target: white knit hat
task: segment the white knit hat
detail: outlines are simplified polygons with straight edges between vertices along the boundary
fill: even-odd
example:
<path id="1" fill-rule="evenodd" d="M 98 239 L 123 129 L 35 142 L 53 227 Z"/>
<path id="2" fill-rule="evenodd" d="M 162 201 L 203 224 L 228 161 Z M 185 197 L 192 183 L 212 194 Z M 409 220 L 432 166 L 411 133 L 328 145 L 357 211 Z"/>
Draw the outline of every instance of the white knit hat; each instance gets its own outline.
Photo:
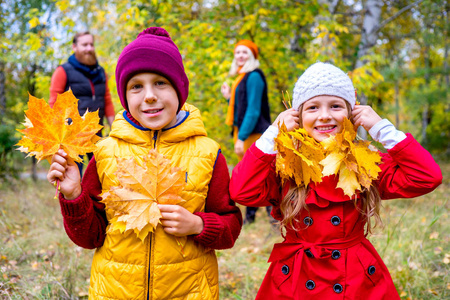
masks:
<path id="1" fill-rule="evenodd" d="M 301 104 L 314 97 L 322 95 L 337 96 L 344 99 L 350 104 L 353 110 L 356 101 L 355 90 L 351 80 L 342 70 L 328 63 L 317 62 L 309 67 L 299 78 L 295 85 L 293 92 L 293 108 L 298 109 Z"/>

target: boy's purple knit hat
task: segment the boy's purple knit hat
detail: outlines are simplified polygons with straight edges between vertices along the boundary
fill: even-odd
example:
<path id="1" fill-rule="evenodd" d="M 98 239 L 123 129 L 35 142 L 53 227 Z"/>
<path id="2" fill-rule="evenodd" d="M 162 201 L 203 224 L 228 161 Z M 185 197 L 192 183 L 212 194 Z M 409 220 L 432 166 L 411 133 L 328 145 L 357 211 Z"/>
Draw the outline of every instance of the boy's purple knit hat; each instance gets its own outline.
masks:
<path id="1" fill-rule="evenodd" d="M 165 29 L 158 27 L 150 27 L 139 33 L 136 39 L 125 47 L 119 57 L 116 68 L 116 82 L 118 94 L 123 107 L 128 110 L 126 98 L 126 86 L 129 79 L 136 74 L 144 72 L 156 73 L 165 77 L 171 82 L 178 95 L 179 106 L 178 112 L 187 100 L 189 89 L 189 81 L 185 73 L 181 55 L 177 47 Z"/>

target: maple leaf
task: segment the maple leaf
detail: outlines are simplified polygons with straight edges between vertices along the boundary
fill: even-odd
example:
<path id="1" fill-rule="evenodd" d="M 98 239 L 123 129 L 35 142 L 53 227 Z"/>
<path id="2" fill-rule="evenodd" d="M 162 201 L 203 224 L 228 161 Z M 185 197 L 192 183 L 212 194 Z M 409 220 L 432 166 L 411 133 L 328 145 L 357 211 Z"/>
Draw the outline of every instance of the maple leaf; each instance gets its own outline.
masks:
<path id="1" fill-rule="evenodd" d="M 288 132 L 285 124 L 281 124 L 278 136 L 275 139 L 275 146 L 278 151 L 276 162 L 276 170 L 280 177 L 284 181 L 293 179 L 298 186 L 307 186 L 310 181 L 317 182 L 321 182 L 322 174 L 322 167 L 317 163 L 324 158 L 322 146 L 311 137 L 309 137 L 307 132 L 302 128 Z"/>
<path id="2" fill-rule="evenodd" d="M 186 185 L 185 178 L 185 172 L 176 167 L 172 167 L 170 161 L 156 151 L 151 149 L 148 154 L 142 157 L 142 165 L 137 162 L 133 157 L 129 159 L 121 158 L 117 158 L 117 170 L 115 174 L 120 184 L 119 186 L 113 186 L 102 194 L 102 202 L 105 203 L 106 208 L 113 216 L 110 221 L 111 225 L 108 231 L 118 230 L 122 233 L 129 230 L 133 230 L 136 235 L 143 241 L 148 234 L 154 231 L 158 224 L 161 217 L 161 214 L 157 204 L 178 204 L 185 201 L 179 195 Z"/>
<path id="3" fill-rule="evenodd" d="M 338 187 L 343 189 L 344 193 L 350 197 L 354 195 L 357 190 L 362 190 L 362 186 L 369 189 L 373 180 L 377 179 L 378 174 L 381 170 L 378 165 L 381 161 L 379 153 L 370 149 L 370 142 L 359 140 L 355 141 L 356 135 L 353 124 L 346 118 L 343 123 L 343 131 L 322 141 L 321 143 L 326 151 L 326 157 L 319 163 L 324 166 L 322 173 L 324 176 L 335 175 L 339 175 Z"/>
<path id="4" fill-rule="evenodd" d="M 22 139 L 17 143 L 18 150 L 29 154 L 26 156 L 36 156 L 38 161 L 52 157 L 61 147 L 74 161 L 81 162 L 80 156 L 95 150 L 95 143 L 99 138 L 96 134 L 103 126 L 99 125 L 99 121 L 98 112 L 86 112 L 84 116 L 80 116 L 78 110 L 78 100 L 73 94 L 71 90 L 59 95 L 52 109 L 45 100 L 29 95 L 28 108 L 25 112 L 25 129 L 17 130 L 23 134 Z"/>

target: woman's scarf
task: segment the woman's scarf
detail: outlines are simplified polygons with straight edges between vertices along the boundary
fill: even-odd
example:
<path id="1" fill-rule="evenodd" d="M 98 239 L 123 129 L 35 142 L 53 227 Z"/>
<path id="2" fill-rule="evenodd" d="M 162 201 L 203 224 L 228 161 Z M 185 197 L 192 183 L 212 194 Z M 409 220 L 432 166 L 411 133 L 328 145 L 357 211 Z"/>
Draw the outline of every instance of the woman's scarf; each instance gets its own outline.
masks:
<path id="1" fill-rule="evenodd" d="M 239 73 L 238 75 L 232 84 L 231 89 L 231 93 L 229 101 L 228 109 L 225 123 L 228 125 L 232 126 L 234 122 L 234 116 L 235 96 L 235 92 L 237 87 L 242 80 L 246 74 L 247 73 Z"/>

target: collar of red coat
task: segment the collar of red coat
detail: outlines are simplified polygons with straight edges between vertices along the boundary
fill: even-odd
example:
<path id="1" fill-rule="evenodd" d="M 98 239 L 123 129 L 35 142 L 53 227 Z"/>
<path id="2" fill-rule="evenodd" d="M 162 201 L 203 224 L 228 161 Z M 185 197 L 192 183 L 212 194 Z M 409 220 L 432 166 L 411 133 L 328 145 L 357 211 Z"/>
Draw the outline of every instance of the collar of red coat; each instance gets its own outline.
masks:
<path id="1" fill-rule="evenodd" d="M 355 198 L 359 198 L 360 196 L 359 192 L 357 191 L 356 195 L 351 198 L 349 196 L 345 195 L 342 189 L 337 187 L 338 177 L 334 175 L 322 177 L 322 182 L 318 183 L 310 182 L 309 184 L 310 192 L 306 200 L 306 205 L 313 204 L 323 208 L 328 206 L 330 202 L 343 202 L 351 200 Z M 291 182 L 287 182 L 283 189 L 283 195 L 285 195 L 289 189 Z"/>

